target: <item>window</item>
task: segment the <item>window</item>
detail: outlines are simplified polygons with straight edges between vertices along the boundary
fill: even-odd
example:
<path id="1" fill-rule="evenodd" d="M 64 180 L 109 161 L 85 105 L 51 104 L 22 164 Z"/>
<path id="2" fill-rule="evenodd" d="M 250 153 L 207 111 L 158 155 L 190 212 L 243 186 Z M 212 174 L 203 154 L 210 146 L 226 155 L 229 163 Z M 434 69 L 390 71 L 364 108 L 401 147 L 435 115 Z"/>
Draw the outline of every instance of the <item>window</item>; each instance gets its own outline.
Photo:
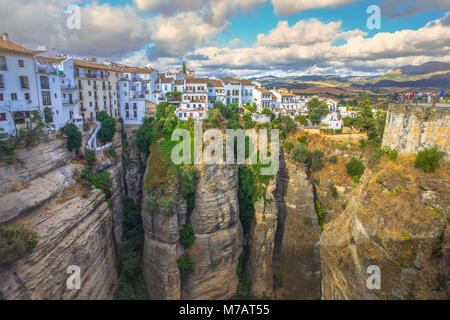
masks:
<path id="1" fill-rule="evenodd" d="M 137 118 L 137 111 L 134 111 L 134 118 Z"/>
<path id="2" fill-rule="evenodd" d="M 50 92 L 46 91 L 43 91 L 42 93 L 42 97 L 43 105 L 51 105 L 51 97 Z"/>
<path id="3" fill-rule="evenodd" d="M 18 77 L 20 78 L 20 84 L 22 89 L 29 89 L 29 85 L 28 78 L 27 76 L 22 76 Z"/>
<path id="4" fill-rule="evenodd" d="M 3 95 L 4 94 L 0 93 L 0 101 L 3 101 L 4 99 Z"/>
<path id="5" fill-rule="evenodd" d="M 136 103 L 133 103 L 133 110 L 137 110 L 137 106 Z"/>
<path id="6" fill-rule="evenodd" d="M 7 71 L 6 57 L 2 56 L 0 56 L 0 70 Z"/>
<path id="7" fill-rule="evenodd" d="M 17 94 L 15 93 L 11 93 L 11 99 L 12 101 L 16 101 L 17 99 Z"/>
<path id="8" fill-rule="evenodd" d="M 41 89 L 50 89 L 49 83 L 49 79 L 48 76 L 40 76 Z"/>
<path id="9" fill-rule="evenodd" d="M 129 108 L 129 104 L 127 103 L 125 103 L 125 109 L 128 110 Z"/>
<path id="10" fill-rule="evenodd" d="M 0 113 L 0 121 L 6 121 L 7 120 L 6 117 L 6 113 Z"/>
<path id="11" fill-rule="evenodd" d="M 30 100 L 30 95 L 28 92 L 24 94 L 25 100 L 28 100 L 26 101 Z"/>
<path id="12" fill-rule="evenodd" d="M 3 75 L 0 74 L 0 88 L 4 88 L 4 79 Z"/>

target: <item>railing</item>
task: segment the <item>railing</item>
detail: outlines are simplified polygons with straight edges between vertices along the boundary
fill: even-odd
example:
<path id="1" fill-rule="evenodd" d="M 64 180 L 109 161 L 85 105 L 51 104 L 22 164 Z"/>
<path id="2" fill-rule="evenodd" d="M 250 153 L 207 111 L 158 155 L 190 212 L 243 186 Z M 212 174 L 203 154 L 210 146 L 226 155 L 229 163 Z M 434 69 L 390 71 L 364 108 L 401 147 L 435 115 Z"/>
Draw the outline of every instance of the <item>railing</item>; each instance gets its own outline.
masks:
<path id="1" fill-rule="evenodd" d="M 112 146 L 112 143 L 109 143 L 101 147 L 97 147 L 97 135 L 99 131 L 101 128 L 101 123 L 97 121 L 95 121 L 95 123 L 97 126 L 92 135 L 88 141 L 87 148 L 90 150 L 97 151 L 101 151 L 108 148 Z"/>
<path id="2" fill-rule="evenodd" d="M 77 104 L 77 100 L 75 99 L 63 99 L 62 101 L 62 105 L 73 105 Z"/>
<path id="3" fill-rule="evenodd" d="M 75 85 L 63 85 L 65 86 L 61 86 L 61 90 L 76 90 L 79 88 Z"/>

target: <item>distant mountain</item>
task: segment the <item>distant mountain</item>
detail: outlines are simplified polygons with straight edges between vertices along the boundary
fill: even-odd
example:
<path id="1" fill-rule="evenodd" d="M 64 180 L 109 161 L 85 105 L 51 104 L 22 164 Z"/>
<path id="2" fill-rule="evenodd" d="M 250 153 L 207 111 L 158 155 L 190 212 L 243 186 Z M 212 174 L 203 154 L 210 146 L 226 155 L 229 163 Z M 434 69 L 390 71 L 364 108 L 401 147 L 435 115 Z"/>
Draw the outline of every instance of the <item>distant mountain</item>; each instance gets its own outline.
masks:
<path id="1" fill-rule="evenodd" d="M 393 72 L 400 71 L 402 74 L 411 76 L 422 75 L 433 73 L 441 71 L 450 71 L 450 64 L 448 63 L 438 62 L 434 61 L 432 62 L 424 63 L 424 64 L 417 66 L 410 65 L 402 67 L 398 69 L 394 69 Z"/>
<path id="2" fill-rule="evenodd" d="M 375 83 L 357 84 L 352 84 L 352 88 L 358 88 L 362 89 L 369 88 L 394 87 L 405 88 L 441 88 L 450 89 L 450 72 L 448 73 L 435 75 L 428 78 L 411 81 L 404 81 L 382 80 Z"/>

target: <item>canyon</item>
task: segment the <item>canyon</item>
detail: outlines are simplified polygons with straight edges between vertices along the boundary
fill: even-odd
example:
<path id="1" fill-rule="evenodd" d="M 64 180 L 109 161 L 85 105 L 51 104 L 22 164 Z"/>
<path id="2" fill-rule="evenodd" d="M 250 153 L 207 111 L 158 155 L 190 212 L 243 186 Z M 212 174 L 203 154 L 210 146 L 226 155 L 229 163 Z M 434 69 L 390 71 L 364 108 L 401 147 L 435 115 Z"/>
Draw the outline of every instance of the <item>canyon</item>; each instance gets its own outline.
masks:
<path id="1" fill-rule="evenodd" d="M 244 277 L 249 285 L 249 295 L 258 298 L 269 297 L 273 299 L 445 299 L 449 296 L 450 260 L 448 140 L 449 130 L 447 110 L 412 107 L 394 107 L 388 113 L 383 145 L 400 151 L 396 162 L 384 158 L 365 172 L 357 184 L 345 172 L 345 162 L 356 156 L 365 161 L 356 141 L 340 141 L 318 135 L 308 135 L 308 145 L 323 150 L 326 158 L 337 156 L 337 163 L 327 161 L 320 172 L 310 172 L 306 166 L 297 163 L 289 152 L 280 152 L 280 171 L 266 187 L 264 197 L 254 203 L 254 216 L 249 229 L 245 231 L 239 215 L 239 167 L 235 165 L 203 165 L 195 167 L 198 176 L 193 209 L 189 210 L 176 176 L 155 160 L 156 151 L 152 148 L 148 160 L 133 147 L 137 126 L 127 126 L 125 130 L 127 144 L 117 135 L 112 143 L 118 155 L 114 160 L 100 151 L 94 171 L 108 172 L 111 183 L 111 194 L 109 200 L 103 191 L 88 187 L 80 182 L 79 175 L 84 165 L 67 152 L 65 139 L 52 137 L 31 148 L 17 151 L 17 164 L 0 167 L 0 225 L 15 223 L 24 225 L 37 233 L 39 241 L 32 253 L 8 267 L 0 267 L 0 295 L 2 299 L 113 299 L 121 268 L 121 255 L 124 212 L 123 201 L 127 196 L 140 205 L 144 236 L 142 271 L 150 299 L 235 299 Z M 414 167 L 412 161 L 418 150 L 436 144 L 447 154 L 445 160 L 435 173 L 425 173 Z M 69 290 L 66 285 L 67 268 L 74 264 L 81 268 L 81 290 Z M 377 290 L 367 289 L 368 267 L 377 265 L 381 272 L 381 287 Z M 183 227 L 189 221 L 196 239 L 188 249 L 179 242 Z M 193 269 L 188 278 L 181 277 L 178 261 L 187 254 L 193 262 Z M 174 204 L 168 211 L 161 205 L 154 206 L 150 199 L 174 198 Z M 336 199 L 330 193 L 329 184 L 335 185 L 339 195 Z M 324 210 L 323 224 L 318 214 L 318 203 Z M 242 267 L 242 276 L 237 270 Z"/>

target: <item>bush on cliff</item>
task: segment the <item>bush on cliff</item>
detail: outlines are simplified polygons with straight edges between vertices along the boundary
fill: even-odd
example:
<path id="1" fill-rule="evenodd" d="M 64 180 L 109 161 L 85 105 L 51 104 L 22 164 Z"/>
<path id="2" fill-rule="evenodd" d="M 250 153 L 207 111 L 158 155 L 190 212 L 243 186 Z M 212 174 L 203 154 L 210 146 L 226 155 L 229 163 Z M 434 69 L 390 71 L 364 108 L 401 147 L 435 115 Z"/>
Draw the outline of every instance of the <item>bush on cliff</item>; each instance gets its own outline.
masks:
<path id="1" fill-rule="evenodd" d="M 116 120 L 108 115 L 105 111 L 101 111 L 97 119 L 101 124 L 102 126 L 97 135 L 97 136 L 102 143 L 111 142 L 117 130 L 116 127 Z"/>
<path id="2" fill-rule="evenodd" d="M 311 160 L 311 170 L 315 172 L 319 171 L 323 168 L 324 164 L 323 162 L 324 154 L 320 149 L 317 149 L 313 151 L 310 156 Z"/>
<path id="3" fill-rule="evenodd" d="M 181 193 L 186 201 L 188 212 L 190 212 L 194 209 L 195 205 L 195 194 L 197 186 L 198 174 L 197 170 L 193 167 L 181 167 L 179 174 L 181 185 Z"/>
<path id="4" fill-rule="evenodd" d="M 347 172 L 351 177 L 355 177 L 355 176 L 359 178 L 362 176 L 365 170 L 365 167 L 363 163 L 359 160 L 355 158 L 353 158 L 347 163 L 346 168 Z"/>
<path id="5" fill-rule="evenodd" d="M 64 128 L 64 130 L 68 138 L 67 147 L 70 152 L 77 150 L 82 146 L 82 136 L 75 124 L 70 123 L 72 124 L 67 124 Z"/>
<path id="6" fill-rule="evenodd" d="M 22 225 L 16 224 L 12 224 L 0 227 L 0 266 L 9 266 L 17 261 L 30 254 L 36 246 L 38 242 L 38 238 L 36 233 Z"/>
<path id="7" fill-rule="evenodd" d="M 85 151 L 85 158 L 87 161 L 89 165 L 91 165 L 95 164 L 96 160 L 96 156 L 95 151 L 87 149 Z"/>
<path id="8" fill-rule="evenodd" d="M 187 253 L 184 253 L 181 257 L 177 262 L 179 268 L 182 281 L 185 281 L 191 275 L 194 270 L 195 263 L 193 262 Z"/>
<path id="9" fill-rule="evenodd" d="M 420 151 L 419 152 L 414 162 L 414 166 L 421 169 L 425 172 L 434 172 L 439 166 L 440 162 L 444 155 L 444 153 L 440 151 L 439 146 L 435 146 L 430 148 L 425 148 L 424 150 Z"/>
<path id="10" fill-rule="evenodd" d="M 295 146 L 293 150 L 293 159 L 299 163 L 302 163 L 307 164 L 309 160 L 308 155 L 308 151 L 306 147 L 302 144 L 299 144 Z"/>
<path id="11" fill-rule="evenodd" d="M 195 234 L 194 234 L 191 222 L 188 219 L 184 225 L 181 231 L 180 232 L 180 242 L 186 250 L 187 249 L 195 242 Z"/>
<path id="12" fill-rule="evenodd" d="M 144 118 L 143 123 L 139 128 L 137 131 L 136 136 L 136 145 L 140 152 L 144 153 L 148 155 L 149 153 L 150 146 L 153 140 L 153 131 L 154 123 L 152 118 Z"/>

